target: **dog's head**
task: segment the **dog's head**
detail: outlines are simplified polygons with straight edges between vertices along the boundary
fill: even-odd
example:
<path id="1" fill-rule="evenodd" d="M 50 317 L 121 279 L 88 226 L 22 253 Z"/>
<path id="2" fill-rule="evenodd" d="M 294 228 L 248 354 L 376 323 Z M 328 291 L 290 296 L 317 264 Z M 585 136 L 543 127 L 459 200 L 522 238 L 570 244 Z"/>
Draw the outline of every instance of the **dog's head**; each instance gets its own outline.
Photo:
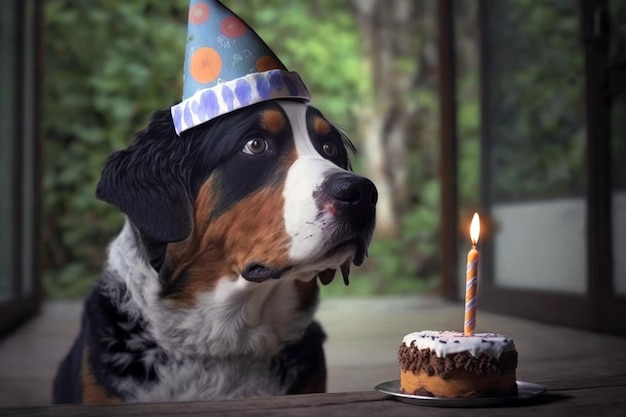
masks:
<path id="1" fill-rule="evenodd" d="M 187 131 L 180 138 L 175 134 L 169 110 L 156 112 L 147 129 L 139 133 L 129 148 L 113 154 L 106 163 L 97 190 L 97 197 L 116 206 L 125 213 L 140 235 L 151 264 L 159 273 L 165 296 L 186 297 L 193 293 L 214 288 L 221 279 L 258 283 L 268 280 L 296 278 L 301 279 L 319 276 L 323 283 L 331 281 L 337 268 L 341 268 L 346 278 L 349 264 L 362 264 L 374 230 L 377 190 L 371 181 L 350 172 L 349 152 L 354 149 L 347 138 L 315 108 L 298 101 L 280 100 L 260 103 L 232 112 Z"/>

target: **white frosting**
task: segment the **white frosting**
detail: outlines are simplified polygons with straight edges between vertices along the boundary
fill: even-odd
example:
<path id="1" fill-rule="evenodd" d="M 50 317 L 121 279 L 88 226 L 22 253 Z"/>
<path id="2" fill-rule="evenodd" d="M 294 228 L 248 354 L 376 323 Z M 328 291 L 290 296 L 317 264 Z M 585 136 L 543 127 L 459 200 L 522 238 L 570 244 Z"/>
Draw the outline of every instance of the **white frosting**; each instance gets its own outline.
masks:
<path id="1" fill-rule="evenodd" d="M 498 359 L 503 352 L 511 351 L 515 350 L 514 340 L 504 335 L 492 333 L 477 333 L 473 336 L 466 336 L 462 333 L 449 331 L 436 331 L 426 330 L 407 334 L 403 339 L 403 343 L 410 348 L 412 342 L 418 350 L 430 349 L 435 352 L 438 357 L 444 357 L 449 354 L 453 354 L 466 351 L 475 357 L 485 354 L 493 358 Z"/>

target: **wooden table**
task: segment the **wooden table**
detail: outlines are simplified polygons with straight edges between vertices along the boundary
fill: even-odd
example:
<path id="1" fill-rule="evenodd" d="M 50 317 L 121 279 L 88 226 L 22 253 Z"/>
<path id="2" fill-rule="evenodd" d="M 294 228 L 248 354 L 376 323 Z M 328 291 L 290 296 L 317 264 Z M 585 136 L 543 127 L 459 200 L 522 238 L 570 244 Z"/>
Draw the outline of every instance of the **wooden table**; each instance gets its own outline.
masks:
<path id="1" fill-rule="evenodd" d="M 25 328 L 11 340 L 0 343 L 0 400 L 0 416 L 178 416 L 318 416 L 322 417 L 345 416 L 373 417 L 380 416 L 506 416 L 626 416 L 626 339 L 481 312 L 479 325 L 486 331 L 498 330 L 513 335 L 519 354 L 518 379 L 547 386 L 548 393 L 532 402 L 521 402 L 513 406 L 472 409 L 433 408 L 404 404 L 373 390 L 374 385 L 399 376 L 395 354 L 402 336 L 412 330 L 429 328 L 448 329 L 457 325 L 464 306 L 410 297 L 405 300 L 340 300 L 336 304 L 328 303 L 319 315 L 329 336 L 326 347 L 329 366 L 329 389 L 337 393 L 317 395 L 278 397 L 254 400 L 156 404 L 130 404 L 106 406 L 47 406 L 54 369 L 72 341 L 76 329 L 65 330 L 68 326 L 68 314 L 45 314 Z M 79 325 L 77 309 L 75 313 L 75 328 Z M 65 333 L 61 341 L 56 337 Z M 347 390 L 360 391 L 340 393 Z M 29 392 L 40 394 L 28 396 Z"/>
<path id="2" fill-rule="evenodd" d="M 519 402 L 514 405 L 467 409 L 426 407 L 406 404 L 374 391 L 288 396 L 248 400 L 236 400 L 209 402 L 110 405 L 104 406 L 29 406 L 0 408 L 0 416 L 28 416 L 32 417 L 59 416 L 67 417 L 80 416 L 234 416 L 240 417 L 255 416 L 313 416 L 318 417 L 349 416 L 372 417 L 382 416 L 413 417 L 478 415 L 486 417 L 495 416 L 513 417 L 518 416 L 617 416 L 622 417 L 626 415 L 626 374 L 593 378 L 592 376 L 566 380 L 549 380 L 540 382 L 549 389 L 546 394 L 527 402 Z"/>

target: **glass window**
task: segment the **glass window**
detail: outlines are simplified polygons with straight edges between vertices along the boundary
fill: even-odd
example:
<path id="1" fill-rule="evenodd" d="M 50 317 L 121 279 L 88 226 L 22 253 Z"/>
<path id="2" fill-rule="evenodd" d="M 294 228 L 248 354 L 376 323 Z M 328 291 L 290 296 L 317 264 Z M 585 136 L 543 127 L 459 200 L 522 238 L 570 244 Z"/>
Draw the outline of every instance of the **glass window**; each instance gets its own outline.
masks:
<path id="1" fill-rule="evenodd" d="M 585 148 L 586 135 L 583 79 L 584 75 L 584 57 L 580 39 L 578 3 L 570 0 L 548 0 L 540 2 L 524 0 L 494 0 L 486 2 L 486 52 L 483 73 L 486 82 L 487 124 L 484 128 L 489 138 L 489 177 L 486 182 L 493 223 L 494 265 L 494 280 L 498 286 L 576 293 L 586 293 L 586 185 Z"/>
<path id="2" fill-rule="evenodd" d="M 37 166 L 39 143 L 37 136 L 39 120 L 38 79 L 40 21 L 42 4 L 34 0 L 14 0 L 5 2 L 0 10 L 0 48 L 3 57 L 0 61 L 0 127 L 0 317 L 0 334 L 36 312 L 40 299 L 37 260 L 37 248 L 40 243 L 36 228 L 36 208 L 38 204 L 37 186 L 39 181 Z"/>

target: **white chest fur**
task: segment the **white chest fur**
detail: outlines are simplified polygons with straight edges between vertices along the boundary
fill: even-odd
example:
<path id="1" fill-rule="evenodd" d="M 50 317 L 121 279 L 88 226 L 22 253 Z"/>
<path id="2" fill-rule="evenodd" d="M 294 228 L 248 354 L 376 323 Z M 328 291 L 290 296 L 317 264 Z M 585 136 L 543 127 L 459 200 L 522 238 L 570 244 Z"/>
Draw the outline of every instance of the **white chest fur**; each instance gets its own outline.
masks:
<path id="1" fill-rule="evenodd" d="M 279 381 L 272 370 L 271 360 L 213 359 L 194 359 L 179 363 L 173 362 L 156 368 L 159 378 L 158 382 L 148 385 L 131 384 L 129 380 L 125 388 L 130 392 L 135 401 L 143 402 L 156 401 L 186 401 L 243 398 L 258 397 L 285 394 L 288 388 L 287 381 Z"/>
<path id="2" fill-rule="evenodd" d="M 117 380 L 115 384 L 136 401 L 191 400 L 250 397 L 284 394 L 293 380 L 287 374 L 285 379 L 277 378 L 276 365 L 272 360 L 285 344 L 299 339 L 313 319 L 314 309 L 301 310 L 292 277 L 257 284 L 249 282 L 240 277 L 234 280 L 226 278 L 220 280 L 213 292 L 198 294 L 195 306 L 183 308 L 159 297 L 158 276 L 137 251 L 129 225 L 111 245 L 108 280 L 111 284 L 102 286 L 110 294 L 115 307 L 131 319 L 141 317 L 145 324 L 144 333 L 132 336 L 140 340 L 150 339 L 157 343 L 159 354 L 147 350 L 141 359 L 144 365 L 154 370 L 156 380 L 144 383 L 127 378 Z M 121 282 L 127 290 L 128 294 L 118 294 Z M 111 360 L 124 361 L 124 355 L 120 356 Z"/>

